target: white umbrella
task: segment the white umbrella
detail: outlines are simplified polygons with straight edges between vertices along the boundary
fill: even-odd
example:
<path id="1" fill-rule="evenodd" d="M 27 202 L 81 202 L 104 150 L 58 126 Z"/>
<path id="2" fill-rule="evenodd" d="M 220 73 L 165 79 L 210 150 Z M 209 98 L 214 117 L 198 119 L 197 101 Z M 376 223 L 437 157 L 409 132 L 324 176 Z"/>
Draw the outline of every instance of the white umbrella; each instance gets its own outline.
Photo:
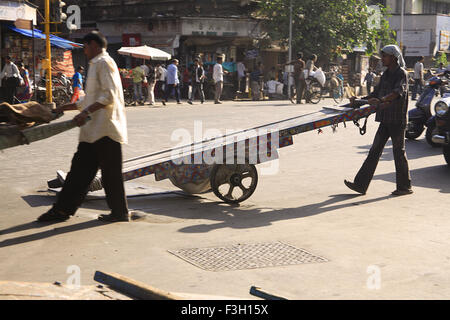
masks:
<path id="1" fill-rule="evenodd" d="M 123 47 L 118 50 L 118 53 L 122 55 L 131 56 L 136 58 L 156 60 L 167 60 L 171 59 L 171 55 L 159 49 L 151 47 L 144 45 L 145 46 L 131 47 Z"/>

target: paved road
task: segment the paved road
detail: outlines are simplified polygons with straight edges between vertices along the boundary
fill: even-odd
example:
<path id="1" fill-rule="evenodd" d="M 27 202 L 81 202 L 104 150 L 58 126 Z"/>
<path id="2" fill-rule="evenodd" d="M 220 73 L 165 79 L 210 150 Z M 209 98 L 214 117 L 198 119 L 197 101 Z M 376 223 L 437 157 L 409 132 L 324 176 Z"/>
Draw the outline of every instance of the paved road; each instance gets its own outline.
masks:
<path id="1" fill-rule="evenodd" d="M 33 222 L 37 216 L 47 211 L 55 196 L 47 191 L 46 181 L 54 178 L 57 169 L 68 170 L 77 142 L 77 129 L 30 145 L 13 148 L 0 153 L 0 202 L 0 280 L 43 282 L 66 282 L 69 278 L 68 267 L 74 265 L 81 269 L 81 285 L 94 285 L 93 275 L 96 270 L 116 272 L 168 291 L 248 298 L 250 286 L 255 285 L 267 291 L 296 299 L 442 299 L 450 296 L 448 217 L 450 174 L 440 151 L 427 145 L 423 137 L 416 141 L 406 143 L 415 194 L 395 199 L 389 195 L 395 188 L 395 173 L 391 144 L 387 145 L 367 195 L 358 197 L 345 187 L 343 180 L 353 178 L 370 148 L 377 126 L 371 116 L 366 136 L 360 136 L 354 125 L 340 126 L 335 134 L 327 127 L 322 134 L 308 132 L 294 137 L 294 145 L 280 150 L 279 171 L 274 175 L 261 175 L 255 195 L 239 206 L 230 206 L 219 202 L 212 193 L 196 197 L 188 197 L 175 194 L 130 198 L 129 205 L 141 218 L 129 223 L 105 224 L 96 221 L 95 217 L 107 209 L 103 200 L 88 200 L 74 217 L 67 222 L 41 226 Z M 194 123 L 201 121 L 203 130 L 216 129 L 221 130 L 247 128 L 315 111 L 334 102 L 327 100 L 318 105 L 294 105 L 286 101 L 263 102 L 228 102 L 221 105 L 210 103 L 192 105 L 143 106 L 127 108 L 130 142 L 124 148 L 125 159 L 174 146 L 171 136 L 176 129 L 184 128 L 193 133 Z M 205 271 L 167 252 L 187 248 L 222 247 L 239 244 L 255 244 L 268 242 L 282 242 L 324 258 L 325 262 L 232 271 Z M 157 182 L 151 176 L 135 180 L 128 188 L 149 188 L 155 191 L 178 190 L 167 180 Z M 69 111 L 62 120 L 71 118 L 76 114 Z"/>

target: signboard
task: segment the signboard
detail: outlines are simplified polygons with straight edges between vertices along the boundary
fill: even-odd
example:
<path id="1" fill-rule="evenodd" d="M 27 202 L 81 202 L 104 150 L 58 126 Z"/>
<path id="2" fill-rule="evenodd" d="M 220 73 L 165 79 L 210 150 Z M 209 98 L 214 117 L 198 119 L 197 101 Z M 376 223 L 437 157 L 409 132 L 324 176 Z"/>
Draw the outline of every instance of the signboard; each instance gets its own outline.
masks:
<path id="1" fill-rule="evenodd" d="M 16 21 L 17 19 L 32 20 L 35 25 L 36 23 L 36 9 L 29 6 L 23 3 L 16 2 L 12 1 L 0 1 L 0 20 L 12 21 Z"/>
<path id="2" fill-rule="evenodd" d="M 212 18 L 183 18 L 182 23 L 181 34 L 187 36 L 208 36 L 231 37 L 257 37 L 260 31 L 257 22 L 247 19 L 234 19 Z"/>
<path id="3" fill-rule="evenodd" d="M 32 20 L 29 20 L 17 19 L 14 24 L 16 28 L 30 30 L 34 29 L 33 28 Z"/>
<path id="4" fill-rule="evenodd" d="M 431 30 L 419 30 L 417 31 L 403 31 L 403 44 L 405 48 L 405 56 L 430 56 Z M 397 42 L 400 43 L 400 31 L 397 34 Z"/>
<path id="5" fill-rule="evenodd" d="M 122 40 L 123 46 L 128 47 L 141 46 L 141 34 L 123 34 L 122 36 Z"/>
<path id="6" fill-rule="evenodd" d="M 449 50 L 450 40 L 450 31 L 442 30 L 440 31 L 440 35 L 439 50 L 442 51 L 447 51 Z"/>

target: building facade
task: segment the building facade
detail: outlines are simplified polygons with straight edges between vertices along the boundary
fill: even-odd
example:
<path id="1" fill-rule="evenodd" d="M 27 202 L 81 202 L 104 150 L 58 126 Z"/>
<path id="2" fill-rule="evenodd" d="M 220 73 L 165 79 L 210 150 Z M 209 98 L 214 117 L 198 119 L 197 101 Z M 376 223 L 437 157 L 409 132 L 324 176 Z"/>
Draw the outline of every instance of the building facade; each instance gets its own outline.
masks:
<path id="1" fill-rule="evenodd" d="M 104 1 L 78 1 L 66 0 L 67 5 L 76 4 L 81 7 L 81 20 L 82 28 L 68 34 L 71 40 L 78 41 L 88 32 L 92 30 L 98 30 L 104 34 L 108 40 L 110 53 L 116 60 L 121 67 L 131 67 L 129 59 L 117 55 L 116 50 L 123 46 L 132 46 L 147 45 L 161 49 L 180 59 L 185 64 L 191 63 L 194 57 L 201 56 L 205 63 L 213 63 L 218 54 L 225 55 L 226 61 L 235 61 L 245 59 L 247 52 L 252 50 L 261 32 L 260 21 L 252 16 L 257 5 L 256 1 L 244 0 L 223 0 L 219 1 L 203 0 L 180 1 L 176 0 L 147 0 L 125 1 L 110 0 Z"/>
<path id="2" fill-rule="evenodd" d="M 438 1 L 430 0 L 404 0 L 404 9 L 403 38 L 401 35 L 401 18 L 402 0 L 387 0 L 386 5 L 390 8 L 392 15 L 389 19 L 390 27 L 397 32 L 397 39 L 398 43 L 403 43 L 405 59 L 408 67 L 412 67 L 419 56 L 425 56 L 425 66 L 431 66 L 433 57 L 440 52 L 449 53 L 450 33 L 450 2 L 442 0 Z"/>

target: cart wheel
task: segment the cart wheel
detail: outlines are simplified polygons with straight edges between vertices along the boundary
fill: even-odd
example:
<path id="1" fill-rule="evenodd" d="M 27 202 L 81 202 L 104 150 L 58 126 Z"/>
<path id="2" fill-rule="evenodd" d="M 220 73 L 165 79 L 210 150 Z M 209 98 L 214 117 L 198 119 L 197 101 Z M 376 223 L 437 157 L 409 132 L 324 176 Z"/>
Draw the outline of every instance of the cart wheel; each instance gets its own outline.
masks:
<path id="1" fill-rule="evenodd" d="M 250 164 L 240 164 L 238 165 L 215 165 L 212 170 L 210 176 L 211 188 L 216 196 L 225 202 L 230 203 L 239 203 L 249 198 L 254 192 L 257 186 L 258 178 L 256 167 Z"/>

